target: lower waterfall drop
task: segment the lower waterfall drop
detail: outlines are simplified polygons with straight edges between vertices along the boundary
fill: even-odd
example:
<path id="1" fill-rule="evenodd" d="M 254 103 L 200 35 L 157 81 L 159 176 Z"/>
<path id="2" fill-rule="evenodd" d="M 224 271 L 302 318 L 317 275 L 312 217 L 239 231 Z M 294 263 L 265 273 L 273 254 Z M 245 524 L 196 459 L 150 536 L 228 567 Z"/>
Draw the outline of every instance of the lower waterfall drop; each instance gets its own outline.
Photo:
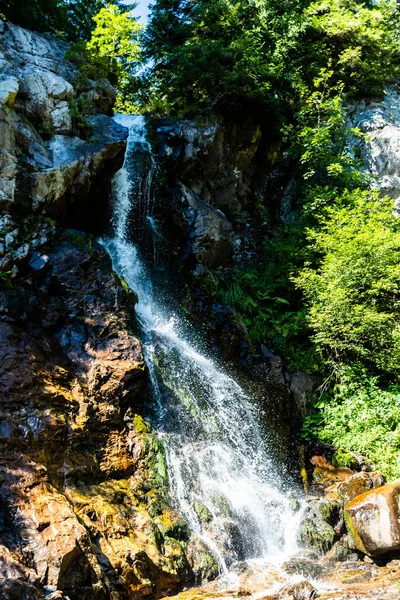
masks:
<path id="1" fill-rule="evenodd" d="M 259 411 L 252 399 L 216 362 L 203 354 L 182 331 L 179 317 L 169 314 L 166 308 L 156 300 L 152 289 L 151 275 L 140 258 L 130 228 L 130 216 L 135 203 L 141 202 L 149 213 L 143 216 L 155 227 L 151 212 L 151 181 L 154 165 L 145 131 L 145 119 L 140 116 L 118 115 L 115 120 L 130 130 L 124 167 L 116 174 L 113 183 L 113 234 L 101 242 L 112 258 L 114 269 L 138 295 L 137 315 L 142 329 L 142 343 L 151 378 L 154 397 L 158 408 L 156 427 L 164 445 L 167 461 L 170 493 L 177 510 L 188 523 L 191 531 L 217 559 L 221 573 L 226 573 L 234 562 L 253 559 L 280 560 L 296 551 L 296 535 L 300 512 L 293 509 L 293 502 L 285 492 L 285 483 L 268 451 L 268 444 L 260 422 Z M 149 154 L 150 170 L 145 174 L 138 173 L 135 155 L 138 151 Z"/>

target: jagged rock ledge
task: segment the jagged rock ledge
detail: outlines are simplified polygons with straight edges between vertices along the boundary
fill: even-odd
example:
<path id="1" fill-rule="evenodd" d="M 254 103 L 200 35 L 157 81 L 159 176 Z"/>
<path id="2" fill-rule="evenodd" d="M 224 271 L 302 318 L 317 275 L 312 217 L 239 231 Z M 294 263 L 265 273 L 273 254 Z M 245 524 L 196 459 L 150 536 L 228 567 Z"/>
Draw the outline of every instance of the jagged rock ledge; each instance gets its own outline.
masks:
<path id="1" fill-rule="evenodd" d="M 64 222 L 86 224 L 93 218 L 93 208 L 96 204 L 96 197 L 115 171 L 121 166 L 126 145 L 127 130 L 113 121 L 110 116 L 117 92 L 104 80 L 98 82 L 86 80 L 83 86 L 78 69 L 65 58 L 69 46 L 56 37 L 39 35 L 0 20 L 0 208 L 19 216 L 29 214 L 47 214 Z M 80 131 L 75 121 L 71 107 L 78 97 L 85 99 L 89 114 L 81 117 L 86 119 L 85 132 Z"/>

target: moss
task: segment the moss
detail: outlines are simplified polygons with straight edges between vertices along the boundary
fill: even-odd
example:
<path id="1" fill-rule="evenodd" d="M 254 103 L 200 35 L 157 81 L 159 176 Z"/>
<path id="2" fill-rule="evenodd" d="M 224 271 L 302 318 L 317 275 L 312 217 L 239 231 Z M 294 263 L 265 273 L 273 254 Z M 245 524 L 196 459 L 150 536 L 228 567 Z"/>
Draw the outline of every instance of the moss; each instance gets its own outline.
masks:
<path id="1" fill-rule="evenodd" d="M 211 497 L 212 502 L 217 508 L 220 514 L 225 517 L 231 517 L 232 513 L 232 508 L 229 502 L 225 496 L 222 494 L 216 493 Z"/>
<path id="2" fill-rule="evenodd" d="M 354 525 L 350 515 L 347 511 L 344 511 L 344 518 L 349 535 L 353 543 L 357 548 L 359 550 L 366 554 L 368 554 L 362 541 L 357 531 L 357 529 Z"/>
<path id="3" fill-rule="evenodd" d="M 350 469 L 355 470 L 359 468 L 358 462 L 357 461 L 352 454 L 344 450 L 339 449 L 332 455 L 332 464 L 336 467 L 345 467 Z"/>
<path id="4" fill-rule="evenodd" d="M 196 556 L 197 568 L 201 574 L 203 579 L 205 579 L 209 581 L 215 579 L 219 574 L 219 566 L 217 561 L 215 557 L 210 553 L 203 551 L 197 551 Z"/>
<path id="5" fill-rule="evenodd" d="M 207 523 L 211 521 L 213 517 L 213 516 L 209 509 L 204 505 L 200 502 L 196 500 L 194 500 L 193 505 L 194 510 L 202 523 Z"/>
<path id="6" fill-rule="evenodd" d="M 321 554 L 326 553 L 332 546 L 336 538 L 336 533 L 332 525 L 339 521 L 339 508 L 338 504 L 328 501 L 322 500 L 312 503 L 308 508 L 299 529 L 298 538 L 299 542 L 307 548 L 314 550 Z"/>
<path id="7" fill-rule="evenodd" d="M 92 254 L 93 252 L 92 242 L 93 238 L 91 235 L 88 235 L 83 232 L 72 230 L 67 230 L 66 235 L 70 241 L 81 249 L 86 251 Z"/>
<path id="8" fill-rule="evenodd" d="M 184 521 L 177 521 L 170 526 L 165 529 L 164 536 L 167 537 L 172 538 L 178 541 L 182 541 L 187 542 L 189 539 L 190 533 L 188 524 Z"/>
<path id="9" fill-rule="evenodd" d="M 143 417 L 137 414 L 135 414 L 133 418 L 133 425 L 135 429 L 138 434 L 146 434 L 150 432 L 150 428 L 146 422 L 144 421 Z"/>

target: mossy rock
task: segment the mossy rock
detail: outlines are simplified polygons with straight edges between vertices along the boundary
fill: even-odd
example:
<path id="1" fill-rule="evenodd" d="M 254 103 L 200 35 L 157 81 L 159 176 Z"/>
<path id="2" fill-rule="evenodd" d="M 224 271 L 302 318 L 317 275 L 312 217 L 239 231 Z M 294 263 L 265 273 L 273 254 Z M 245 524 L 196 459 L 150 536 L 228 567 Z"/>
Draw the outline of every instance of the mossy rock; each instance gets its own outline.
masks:
<path id="1" fill-rule="evenodd" d="M 165 528 L 164 532 L 164 536 L 167 537 L 172 538 L 179 541 L 186 542 L 189 540 L 190 534 L 188 523 L 184 521 L 178 521 Z"/>
<path id="2" fill-rule="evenodd" d="M 213 504 L 218 511 L 220 515 L 229 518 L 232 516 L 232 507 L 229 501 L 223 494 L 216 493 L 212 495 L 211 500 Z"/>
<path id="3" fill-rule="evenodd" d="M 145 434 L 150 433 L 150 426 L 144 421 L 143 417 L 137 414 L 135 414 L 133 418 L 133 424 L 135 431 L 139 434 Z"/>
<path id="4" fill-rule="evenodd" d="M 197 500 L 194 500 L 192 506 L 193 504 L 193 508 L 197 515 L 199 519 L 202 523 L 206 523 L 210 522 L 213 518 L 213 516 L 210 510 L 203 504 Z"/>
<path id="5" fill-rule="evenodd" d="M 300 526 L 298 536 L 298 541 L 305 547 L 321 554 L 328 552 L 333 545 L 337 537 L 336 533 L 332 525 L 339 520 L 340 512 L 340 507 L 334 502 L 321 500 L 316 502 L 312 502 L 306 511 Z"/>
<path id="6" fill-rule="evenodd" d="M 207 547 L 201 540 L 194 536 L 190 541 L 187 548 L 186 553 L 195 578 L 195 585 L 201 584 L 205 581 L 209 581 L 218 577 L 220 573 L 220 570 L 218 562 L 215 556 L 211 553 Z"/>
<path id="7" fill-rule="evenodd" d="M 320 554 L 323 554 L 329 551 L 335 541 L 336 535 L 334 530 L 328 523 L 310 518 L 304 520 L 300 528 L 298 536 L 299 538 L 299 542 L 308 549 L 314 550 Z"/>

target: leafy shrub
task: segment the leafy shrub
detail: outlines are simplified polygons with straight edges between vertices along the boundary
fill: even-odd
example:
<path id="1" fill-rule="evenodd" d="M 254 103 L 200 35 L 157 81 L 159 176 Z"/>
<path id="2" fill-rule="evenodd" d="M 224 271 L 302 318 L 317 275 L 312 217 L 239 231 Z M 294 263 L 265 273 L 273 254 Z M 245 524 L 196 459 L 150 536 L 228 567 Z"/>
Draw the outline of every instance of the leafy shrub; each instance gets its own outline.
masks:
<path id="1" fill-rule="evenodd" d="M 303 428 L 303 437 L 307 440 L 316 438 L 330 444 L 366 455 L 383 474 L 391 480 L 400 476 L 400 388 L 397 383 L 383 388 L 377 378 L 373 378 L 366 372 L 347 368 L 342 370 L 340 381 L 336 385 L 334 389 L 326 393 L 317 403 L 318 410 L 312 415 L 306 418 Z"/>
<path id="2" fill-rule="evenodd" d="M 311 327 L 314 331 L 313 339 L 318 350 L 333 366 L 345 362 L 360 363 L 375 371 L 398 376 L 400 371 L 400 221 L 394 213 L 393 200 L 380 198 L 377 192 L 355 190 L 344 193 L 333 206 L 328 206 L 319 216 L 320 228 L 308 230 L 309 243 L 315 253 L 321 257 L 314 265 L 306 266 L 295 279 L 297 285 L 303 292 L 309 308 L 308 319 Z"/>

